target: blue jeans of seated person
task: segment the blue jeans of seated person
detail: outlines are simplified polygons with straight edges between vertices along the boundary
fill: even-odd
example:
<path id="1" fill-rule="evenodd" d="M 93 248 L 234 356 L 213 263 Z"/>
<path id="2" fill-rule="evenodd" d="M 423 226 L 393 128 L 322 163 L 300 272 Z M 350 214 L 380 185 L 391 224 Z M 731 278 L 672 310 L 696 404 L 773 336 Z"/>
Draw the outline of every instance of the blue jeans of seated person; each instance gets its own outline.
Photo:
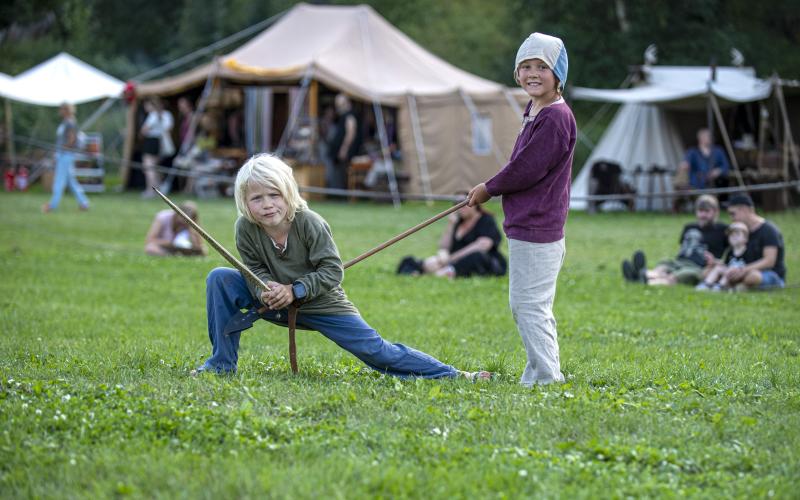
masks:
<path id="1" fill-rule="evenodd" d="M 74 173 L 74 163 L 75 155 L 70 152 L 60 152 L 56 154 L 56 161 L 52 191 L 52 196 L 49 202 L 49 207 L 54 210 L 58 207 L 64 192 L 67 187 L 72 191 L 80 206 L 85 208 L 89 206 L 89 202 L 82 187 L 78 182 Z"/>
<path id="2" fill-rule="evenodd" d="M 761 270 L 762 283 L 759 285 L 759 289 L 768 289 L 783 288 L 785 287 L 785 283 L 776 272 L 770 269 L 771 270 Z"/>
<path id="3" fill-rule="evenodd" d="M 435 378 L 455 377 L 459 374 L 454 367 L 445 364 L 429 355 L 401 344 L 393 344 L 386 341 L 358 315 L 310 315 L 299 312 L 297 324 L 318 331 L 344 349 L 351 353 L 371 368 L 382 373 L 398 377 Z M 253 307 L 256 303 L 249 290 L 244 279 L 238 271 L 230 268 L 216 268 L 209 273 L 206 281 L 208 329 L 209 338 L 212 345 L 212 354 L 200 369 L 218 372 L 235 372 L 237 368 L 240 332 L 224 335 L 224 329 L 231 317 L 241 310 Z"/>

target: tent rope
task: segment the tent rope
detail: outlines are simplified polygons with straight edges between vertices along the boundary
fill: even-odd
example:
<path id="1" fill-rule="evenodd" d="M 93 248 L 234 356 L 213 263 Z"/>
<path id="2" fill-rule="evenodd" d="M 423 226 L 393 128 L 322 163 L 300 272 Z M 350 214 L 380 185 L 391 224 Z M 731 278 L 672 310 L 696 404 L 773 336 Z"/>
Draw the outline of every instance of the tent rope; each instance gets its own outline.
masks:
<path id="1" fill-rule="evenodd" d="M 285 10 L 269 18 L 216 42 L 181 57 L 163 65 L 149 70 L 132 77 L 131 80 L 141 82 L 160 76 L 167 72 L 223 47 L 236 42 L 256 32 L 260 31 L 274 23 L 288 11 Z"/>
<path id="2" fill-rule="evenodd" d="M 800 180 L 748 185 L 741 187 L 713 188 L 689 190 L 677 192 L 649 193 L 645 197 L 660 198 L 670 198 L 678 196 L 698 196 L 704 194 L 725 194 L 747 192 L 758 192 L 795 187 L 800 189 Z M 323 194 L 336 196 L 386 200 L 392 200 L 396 197 L 390 193 L 358 190 L 352 190 L 316 187 L 312 186 L 299 186 L 300 191 L 315 194 Z M 177 176 L 209 179 L 224 184 L 234 185 L 235 179 L 230 176 L 200 173 L 189 170 L 179 170 L 175 172 L 173 168 L 158 165 L 154 167 L 155 171 L 161 173 L 173 173 Z M 572 196 L 570 201 L 611 201 L 616 200 L 623 201 L 642 197 L 644 195 L 632 193 L 630 194 L 602 195 Z M 460 201 L 463 197 L 455 195 L 435 194 L 420 194 L 402 193 L 397 196 L 404 200 Z M 44 150 L 53 151 L 57 150 L 55 144 L 22 136 L 15 135 L 11 138 L 16 142 L 27 144 Z M 104 156 L 104 160 L 112 164 L 123 164 L 122 157 Z M 143 169 L 143 163 L 130 161 L 129 168 Z M 86 154 L 82 150 L 71 149 L 73 152 Z"/>

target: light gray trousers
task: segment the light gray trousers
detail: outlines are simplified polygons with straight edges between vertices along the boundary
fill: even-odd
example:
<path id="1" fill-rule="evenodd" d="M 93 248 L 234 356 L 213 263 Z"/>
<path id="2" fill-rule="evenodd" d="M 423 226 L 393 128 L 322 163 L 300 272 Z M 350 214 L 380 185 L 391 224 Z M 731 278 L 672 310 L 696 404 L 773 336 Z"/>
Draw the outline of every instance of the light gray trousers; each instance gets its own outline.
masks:
<path id="1" fill-rule="evenodd" d="M 556 289 L 556 281 L 565 256 L 565 239 L 550 243 L 534 243 L 509 239 L 509 300 L 512 313 L 523 342 L 527 356 L 527 363 L 519 383 L 527 386 L 565 381 L 560 369 L 559 352 L 555 319 L 552 310 Z"/>

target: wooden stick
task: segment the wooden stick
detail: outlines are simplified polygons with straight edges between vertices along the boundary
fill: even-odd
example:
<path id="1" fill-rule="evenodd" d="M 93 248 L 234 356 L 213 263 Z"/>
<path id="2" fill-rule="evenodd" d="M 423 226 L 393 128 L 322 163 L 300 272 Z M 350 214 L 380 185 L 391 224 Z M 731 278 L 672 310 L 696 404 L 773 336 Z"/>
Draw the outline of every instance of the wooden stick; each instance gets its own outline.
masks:
<path id="1" fill-rule="evenodd" d="M 464 200 L 450 208 L 411 228 L 372 249 L 345 263 L 343 267 L 346 269 L 367 258 L 410 235 L 467 205 L 468 200 Z"/>
<path id="2" fill-rule="evenodd" d="M 194 229 L 215 249 L 231 264 L 242 273 L 245 278 L 250 281 L 256 286 L 261 288 L 266 291 L 270 291 L 270 288 L 254 273 L 246 266 L 230 253 L 199 225 L 186 214 L 166 196 L 153 186 L 154 191 L 188 224 Z"/>

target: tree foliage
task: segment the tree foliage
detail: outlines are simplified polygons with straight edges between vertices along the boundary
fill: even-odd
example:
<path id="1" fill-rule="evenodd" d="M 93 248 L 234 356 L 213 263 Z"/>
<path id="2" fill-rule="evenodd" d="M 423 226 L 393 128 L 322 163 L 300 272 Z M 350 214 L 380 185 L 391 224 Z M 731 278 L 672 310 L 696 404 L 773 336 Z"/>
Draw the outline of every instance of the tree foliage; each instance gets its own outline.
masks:
<path id="1" fill-rule="evenodd" d="M 484 77 L 512 85 L 511 72 L 516 47 L 532 30 L 559 35 L 565 40 L 570 56 L 570 83 L 588 86 L 616 87 L 626 75 L 630 65 L 641 64 L 645 47 L 653 43 L 658 46 L 659 64 L 730 64 L 730 49 L 735 47 L 745 55 L 745 64 L 754 66 L 762 76 L 776 71 L 787 77 L 800 77 L 800 13 L 795 0 L 770 0 L 754 3 L 748 0 L 654 0 L 648 3 L 630 0 L 574 0 L 568 3 L 539 0 L 508 0 L 504 2 L 424 0 L 371 0 L 366 2 L 411 38 L 445 60 Z M 0 71 L 15 74 L 64 49 L 120 78 L 128 78 L 210 44 L 293 6 L 293 0 L 126 0 L 8 0 L 0 5 Z M 344 4 L 349 2 L 333 0 L 325 3 Z"/>

